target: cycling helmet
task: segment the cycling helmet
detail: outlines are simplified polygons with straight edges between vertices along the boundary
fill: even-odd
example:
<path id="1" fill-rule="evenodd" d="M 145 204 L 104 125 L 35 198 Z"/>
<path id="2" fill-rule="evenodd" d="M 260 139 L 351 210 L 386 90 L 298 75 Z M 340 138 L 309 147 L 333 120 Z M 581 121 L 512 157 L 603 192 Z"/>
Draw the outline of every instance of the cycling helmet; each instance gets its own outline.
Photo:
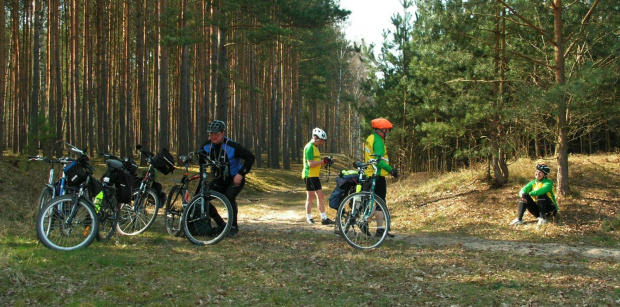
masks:
<path id="1" fill-rule="evenodd" d="M 548 175 L 550 172 L 551 171 L 549 167 L 545 164 L 537 164 L 536 167 L 536 169 L 542 172 L 546 175 Z"/>
<path id="2" fill-rule="evenodd" d="M 393 127 L 392 123 L 388 120 L 384 118 L 376 118 L 371 121 L 371 125 L 373 129 L 392 129 Z"/>
<path id="3" fill-rule="evenodd" d="M 314 128 L 312 134 L 313 136 L 317 136 L 318 138 L 323 140 L 327 140 L 327 137 L 325 132 L 321 129 L 317 127 L 318 128 Z"/>
<path id="4" fill-rule="evenodd" d="M 208 133 L 213 133 L 226 131 L 226 125 L 223 121 L 219 120 L 214 120 L 216 121 L 211 122 L 208 127 L 207 130 Z"/>

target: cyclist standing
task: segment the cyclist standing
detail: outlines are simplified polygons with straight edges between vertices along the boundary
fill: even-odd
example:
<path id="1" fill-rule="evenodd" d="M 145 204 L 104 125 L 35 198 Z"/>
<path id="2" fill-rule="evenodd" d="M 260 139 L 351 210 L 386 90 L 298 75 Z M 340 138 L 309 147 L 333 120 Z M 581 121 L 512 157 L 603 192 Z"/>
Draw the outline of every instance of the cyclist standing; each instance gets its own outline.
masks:
<path id="1" fill-rule="evenodd" d="M 226 124 L 220 120 L 215 120 L 209 124 L 207 131 L 209 134 L 209 140 L 201 147 L 212 160 L 222 163 L 224 169 L 218 170 L 219 176 L 212 181 L 209 185 L 210 189 L 224 194 L 231 203 L 233 210 L 233 221 L 228 235 L 233 237 L 237 235 L 239 230 L 237 221 L 238 213 L 238 207 L 236 201 L 236 197 L 245 185 L 245 177 L 250 171 L 255 159 L 254 154 L 236 142 L 226 137 Z M 221 217 L 215 217 L 215 221 L 222 220 Z M 205 161 L 200 161 L 200 163 L 205 163 Z"/>
<path id="2" fill-rule="evenodd" d="M 370 159 L 375 159 L 380 155 L 384 160 L 379 161 L 376 165 L 377 167 L 377 175 L 374 193 L 386 202 L 387 186 L 385 175 L 388 173 L 396 178 L 400 175 L 398 169 L 389 165 L 389 161 L 385 144 L 385 139 L 390 131 L 393 127 L 392 123 L 388 120 L 384 118 L 376 118 L 371 121 L 371 125 L 374 131 L 370 136 L 368 136 L 364 144 L 364 150 L 365 162 L 368 163 Z M 377 211 L 375 215 L 377 222 L 377 235 L 380 236 L 385 229 L 382 225 L 383 221 L 383 212 Z M 367 176 L 372 176 L 374 171 L 372 168 L 368 168 L 366 172 Z M 395 236 L 392 234 L 388 233 L 389 238 Z"/>
<path id="3" fill-rule="evenodd" d="M 306 220 L 310 224 L 315 224 L 311 214 L 314 198 L 317 198 L 318 206 L 322 220 L 321 225 L 327 225 L 334 224 L 334 222 L 328 218 L 325 212 L 325 199 L 320 180 L 319 178 L 322 165 L 326 165 L 331 162 L 331 158 L 321 158 L 318 146 L 323 144 L 327 138 L 326 134 L 321 128 L 314 128 L 312 132 L 312 139 L 306 144 L 304 148 L 302 177 L 306 184 L 306 196 L 307 194 L 305 205 L 307 216 Z"/>

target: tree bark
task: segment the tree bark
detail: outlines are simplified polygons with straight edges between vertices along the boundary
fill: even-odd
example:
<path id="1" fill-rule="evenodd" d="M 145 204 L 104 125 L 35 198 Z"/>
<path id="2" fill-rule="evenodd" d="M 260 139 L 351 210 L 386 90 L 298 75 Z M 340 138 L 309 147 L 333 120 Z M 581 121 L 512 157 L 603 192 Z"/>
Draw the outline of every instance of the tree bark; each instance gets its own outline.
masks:
<path id="1" fill-rule="evenodd" d="M 33 13 L 34 22 L 32 60 L 32 77 L 30 99 L 30 109 L 29 132 L 35 138 L 31 138 L 31 142 L 28 154 L 33 155 L 37 153 L 40 146 L 38 123 L 39 113 L 39 93 L 41 80 L 40 75 L 40 46 L 41 26 L 42 26 L 40 17 L 41 13 L 40 2 L 39 0 L 33 0 L 34 8 L 34 15 Z"/>
<path id="2" fill-rule="evenodd" d="M 137 77 L 137 89 L 140 113 L 140 144 L 148 150 L 150 149 L 155 150 L 155 148 L 150 148 L 155 144 L 148 144 L 149 140 L 149 118 L 147 96 L 147 88 L 145 80 L 144 49 L 144 21 L 143 16 L 144 4 L 142 0 L 138 0 L 135 7 L 136 13 L 136 47 Z M 147 165 L 144 155 L 140 165 Z"/>
<path id="3" fill-rule="evenodd" d="M 5 127 L 4 123 L 5 97 L 5 93 L 6 79 L 4 78 L 6 71 L 6 53 L 3 45 L 0 49 L 0 115 L 0 160 L 2 160 L 6 142 L 5 141 Z M 0 0 L 0 24 L 4 26 L 6 18 L 5 0 Z M 0 42 L 6 42 L 6 27 L 2 26 L 0 29 Z"/>
<path id="4" fill-rule="evenodd" d="M 566 195 L 570 194 L 568 164 L 568 133 L 569 115 L 567 103 L 567 97 L 564 95 L 559 95 L 557 103 L 557 138 L 556 156 L 558 167 L 557 175 L 558 185 L 557 190 L 559 195 Z M 554 47 L 555 73 L 556 82 L 559 87 L 565 85 L 565 69 L 564 46 L 564 40 L 562 14 L 563 5 L 561 0 L 555 0 L 553 5 L 554 25 L 554 39 L 555 43 Z"/>
<path id="5" fill-rule="evenodd" d="M 167 5 L 167 0 L 159 0 L 159 21 L 160 32 L 159 41 L 160 55 L 159 62 L 160 60 L 159 71 L 159 104 L 158 108 L 159 112 L 159 148 L 170 148 L 170 129 L 169 106 L 168 76 L 169 70 L 168 48 L 161 43 L 161 29 L 167 27 L 164 21 L 162 21 L 162 16 L 166 9 Z"/>

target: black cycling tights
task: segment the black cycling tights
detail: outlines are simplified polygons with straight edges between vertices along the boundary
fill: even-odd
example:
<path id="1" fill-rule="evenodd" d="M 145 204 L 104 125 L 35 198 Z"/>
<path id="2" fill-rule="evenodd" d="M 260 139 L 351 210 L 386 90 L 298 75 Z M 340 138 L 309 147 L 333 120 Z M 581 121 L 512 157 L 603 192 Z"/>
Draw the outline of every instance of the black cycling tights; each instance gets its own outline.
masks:
<path id="1" fill-rule="evenodd" d="M 518 209 L 518 219 L 521 221 L 526 210 L 530 212 L 533 216 L 538 217 L 542 216 L 546 217 L 549 215 L 554 213 L 555 207 L 551 199 L 546 195 L 542 195 L 537 197 L 535 202 L 530 195 L 525 195 L 527 202 L 520 201 Z"/>

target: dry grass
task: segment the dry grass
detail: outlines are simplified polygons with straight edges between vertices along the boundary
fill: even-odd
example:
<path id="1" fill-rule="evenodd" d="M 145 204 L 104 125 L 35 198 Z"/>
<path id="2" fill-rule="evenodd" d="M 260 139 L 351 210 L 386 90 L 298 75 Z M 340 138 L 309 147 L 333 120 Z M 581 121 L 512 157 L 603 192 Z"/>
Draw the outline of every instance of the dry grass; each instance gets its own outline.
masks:
<path id="1" fill-rule="evenodd" d="M 573 195 L 566 197 L 559 197 L 560 217 L 559 222 L 540 229 L 535 226 L 535 218 L 527 213 L 524 218 L 526 225 L 519 228 L 509 227 L 508 223 L 516 216 L 518 190 L 533 178 L 533 167 L 538 161 L 520 159 L 509 166 L 510 180 L 506 186 L 500 189 L 491 189 L 484 181 L 484 170 L 466 170 L 447 174 L 415 175 L 401 181 L 391 183 L 391 194 L 395 195 L 390 204 L 396 225 L 414 233 L 423 232 L 440 235 L 470 235 L 492 239 L 505 239 L 543 241 L 552 237 L 558 242 L 570 243 L 576 240 L 587 240 L 589 244 L 601 244 L 609 246 L 617 246 L 620 235 L 602 230 L 601 225 L 605 220 L 619 219 L 620 190 L 617 183 L 620 182 L 620 155 L 595 155 L 591 156 L 570 156 L 570 182 Z M 554 170 L 558 170 L 553 160 L 544 160 Z M 555 180 L 555 174 L 551 174 L 550 178 Z"/>
<path id="2" fill-rule="evenodd" d="M 521 160 L 510 165 L 511 180 L 505 188 L 492 190 L 484 183 L 482 170 L 471 170 L 448 174 L 413 174 L 399 181 L 389 181 L 388 201 L 394 220 L 394 232 L 411 240 L 391 240 L 377 250 L 362 252 L 353 249 L 340 238 L 334 236 L 329 227 L 309 226 L 303 222 L 303 182 L 299 177 L 299 165 L 292 171 L 260 169 L 254 170 L 239 200 L 242 231 L 237 238 L 224 240 L 218 245 L 206 247 L 193 246 L 184 238 L 172 238 L 166 234 L 161 215 L 151 230 L 137 237 L 119 237 L 106 244 L 93 243 L 89 248 L 71 253 L 61 253 L 50 251 L 37 242 L 33 229 L 34 205 L 46 173 L 43 165 L 17 168 L 0 161 L 0 184 L 0 306 L 61 305 L 234 305 L 339 306 L 344 305 L 465 306 L 482 305 L 503 306 L 600 305 L 611 306 L 620 304 L 620 267 L 617 261 L 602 257 L 586 257 L 581 254 L 544 254 L 533 250 L 548 245 L 555 244 L 618 248 L 619 232 L 601 230 L 602 220 L 618 218 L 620 155 L 602 156 L 571 156 L 571 186 L 575 195 L 560 200 L 562 218 L 559 223 L 540 228 L 530 224 L 517 228 L 506 226 L 516 212 L 516 194 L 519 188 L 532 177 L 535 161 Z M 470 249 L 463 243 L 474 240 L 513 243 L 526 248 L 533 252 L 519 253 L 496 249 Z M 168 188 L 171 184 L 168 179 L 181 176 L 177 173 L 158 179 Z M 324 183 L 324 189 L 329 193 L 335 184 L 333 179 Z M 340 161 L 335 169 L 349 168 L 348 163 Z M 547 161 L 554 170 L 555 162 Z"/>

